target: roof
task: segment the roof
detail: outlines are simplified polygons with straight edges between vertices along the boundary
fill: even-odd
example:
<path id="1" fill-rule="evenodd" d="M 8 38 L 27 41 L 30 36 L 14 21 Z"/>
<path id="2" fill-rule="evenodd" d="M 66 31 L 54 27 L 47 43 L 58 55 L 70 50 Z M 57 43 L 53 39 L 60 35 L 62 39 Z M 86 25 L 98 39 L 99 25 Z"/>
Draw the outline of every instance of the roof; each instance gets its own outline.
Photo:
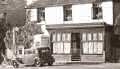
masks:
<path id="1" fill-rule="evenodd" d="M 36 1 L 30 5 L 27 6 L 27 8 L 32 8 L 45 7 L 53 6 L 60 5 L 71 4 L 75 4 L 82 3 L 80 4 L 89 3 L 96 2 L 105 1 L 103 2 L 108 1 L 113 1 L 111 0 L 38 0 Z"/>

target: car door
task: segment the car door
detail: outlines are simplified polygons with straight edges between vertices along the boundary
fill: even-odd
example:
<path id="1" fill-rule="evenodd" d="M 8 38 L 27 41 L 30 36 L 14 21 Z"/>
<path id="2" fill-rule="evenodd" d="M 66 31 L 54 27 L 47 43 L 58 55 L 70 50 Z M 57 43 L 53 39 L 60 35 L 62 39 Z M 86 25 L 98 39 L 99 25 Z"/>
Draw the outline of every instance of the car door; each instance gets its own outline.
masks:
<path id="1" fill-rule="evenodd" d="M 33 50 L 29 50 L 25 51 L 25 52 L 23 61 L 25 65 L 33 65 L 34 63 L 34 58 L 38 55 L 34 53 Z"/>

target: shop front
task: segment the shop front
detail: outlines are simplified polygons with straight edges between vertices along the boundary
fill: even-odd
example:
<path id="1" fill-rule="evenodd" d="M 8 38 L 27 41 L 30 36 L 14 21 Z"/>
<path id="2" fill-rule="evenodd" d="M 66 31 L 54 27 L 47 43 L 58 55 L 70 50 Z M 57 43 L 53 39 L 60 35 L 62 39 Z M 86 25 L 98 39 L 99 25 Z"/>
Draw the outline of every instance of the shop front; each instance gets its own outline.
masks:
<path id="1" fill-rule="evenodd" d="M 92 24 L 88 23 L 90 24 L 67 24 L 51 25 L 47 25 L 47 29 L 51 36 L 50 39 L 50 43 L 51 43 L 50 45 L 53 52 L 53 54 L 56 60 L 56 62 L 69 62 L 73 61 L 86 62 L 105 62 L 107 54 L 110 54 L 105 52 L 107 51 L 108 52 L 110 48 L 110 44 L 108 44 L 109 42 L 110 36 L 108 35 L 110 35 L 108 30 L 105 29 L 108 27 L 110 27 L 104 23 L 90 23 Z"/>

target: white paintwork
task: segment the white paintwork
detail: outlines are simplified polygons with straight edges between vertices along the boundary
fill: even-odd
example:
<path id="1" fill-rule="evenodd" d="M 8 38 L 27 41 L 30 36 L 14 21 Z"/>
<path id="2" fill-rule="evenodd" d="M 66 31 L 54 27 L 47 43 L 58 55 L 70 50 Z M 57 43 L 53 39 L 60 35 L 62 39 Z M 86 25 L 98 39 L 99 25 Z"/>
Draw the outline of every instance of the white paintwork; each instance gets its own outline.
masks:
<path id="1" fill-rule="evenodd" d="M 63 7 L 62 6 L 58 6 L 56 7 L 49 7 L 45 8 L 45 19 L 47 24 L 58 24 L 63 23 Z"/>
<path id="2" fill-rule="evenodd" d="M 112 2 L 104 2 L 103 4 L 102 2 L 103 12 L 103 20 L 107 23 L 113 25 L 113 6 Z"/>
<path id="3" fill-rule="evenodd" d="M 107 23 L 107 24 L 111 24 L 112 26 L 113 22 L 113 7 L 112 2 L 108 1 L 110 2 L 104 2 L 100 5 L 102 5 L 103 15 L 103 19 L 93 20 L 92 17 L 92 4 L 88 3 L 90 4 L 82 4 L 72 5 L 72 21 L 68 21 L 68 22 L 63 21 L 63 15 L 64 17 L 63 10 L 63 6 L 48 7 L 45 8 L 45 23 L 48 24 L 55 24 L 70 23 L 86 23 L 99 22 L 103 22 L 103 21 Z M 31 21 L 36 21 L 37 19 L 37 11 L 36 9 L 32 9 L 31 12 Z"/>
<path id="4" fill-rule="evenodd" d="M 92 16 L 91 12 L 92 14 L 91 10 L 92 4 L 81 4 L 77 5 L 73 5 L 72 8 L 72 13 L 73 19 L 73 23 L 84 23 L 88 22 L 88 24 L 91 20 L 91 14 Z"/>
<path id="5" fill-rule="evenodd" d="M 37 9 L 35 8 L 33 9 L 31 9 L 30 12 L 30 21 L 37 21 Z"/>

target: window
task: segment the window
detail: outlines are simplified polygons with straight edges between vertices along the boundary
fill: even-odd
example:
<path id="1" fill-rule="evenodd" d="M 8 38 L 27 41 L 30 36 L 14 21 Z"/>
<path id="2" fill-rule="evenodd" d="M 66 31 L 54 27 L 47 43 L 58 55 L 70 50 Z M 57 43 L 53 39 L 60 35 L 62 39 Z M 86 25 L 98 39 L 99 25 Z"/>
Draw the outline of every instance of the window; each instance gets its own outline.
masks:
<path id="1" fill-rule="evenodd" d="M 71 38 L 71 33 L 67 32 L 56 32 L 52 33 L 53 38 L 52 36 L 53 48 L 53 53 L 61 54 L 62 53 L 70 53 L 71 43 L 70 44 Z"/>
<path id="2" fill-rule="evenodd" d="M 93 40 L 97 40 L 97 33 L 93 33 Z"/>
<path id="3" fill-rule="evenodd" d="M 19 50 L 19 54 L 22 54 L 22 50 Z"/>
<path id="4" fill-rule="evenodd" d="M 71 34 L 69 33 L 62 33 L 62 40 L 65 41 L 70 41 L 71 39 Z"/>
<path id="5" fill-rule="evenodd" d="M 53 33 L 52 36 L 52 41 L 56 41 L 56 33 Z"/>
<path id="6" fill-rule="evenodd" d="M 67 32 L 55 32 L 53 33 L 52 34 L 52 40 L 53 42 L 62 41 L 66 42 L 67 40 L 67 42 L 71 41 L 71 33 Z"/>
<path id="7" fill-rule="evenodd" d="M 84 41 L 88 38 L 85 37 L 87 36 L 86 33 L 83 33 L 82 37 L 82 41 L 83 39 Z"/>
<path id="8" fill-rule="evenodd" d="M 88 40 L 92 40 L 92 34 L 90 33 L 88 33 Z"/>
<path id="9" fill-rule="evenodd" d="M 89 33 L 82 33 L 82 42 L 83 50 L 83 54 L 102 54 L 103 52 L 103 41 L 104 43 L 103 38 L 103 33 L 101 32 L 93 32 Z M 86 38 L 87 38 L 87 39 L 86 40 Z"/>
<path id="10" fill-rule="evenodd" d="M 61 32 L 57 33 L 57 41 L 61 41 L 61 33 L 59 33 Z"/>
<path id="11" fill-rule="evenodd" d="M 64 53 L 70 53 L 70 49 L 71 47 L 69 42 L 64 42 L 64 46 L 63 44 L 64 48 Z"/>
<path id="12" fill-rule="evenodd" d="M 86 43 L 83 43 L 83 53 L 86 54 L 84 53 L 89 53 L 89 49 L 88 42 L 84 42 Z"/>
<path id="13" fill-rule="evenodd" d="M 103 33 L 99 32 L 101 33 L 98 33 L 98 38 L 99 40 L 103 40 Z"/>
<path id="14" fill-rule="evenodd" d="M 93 12 L 93 19 L 102 19 L 103 17 L 102 8 L 100 3 L 93 3 L 93 8 L 92 6 Z"/>
<path id="15" fill-rule="evenodd" d="M 45 21 L 45 8 L 41 7 L 42 8 L 38 8 L 37 11 L 37 20 L 38 22 Z"/>
<path id="16" fill-rule="evenodd" d="M 64 21 L 71 21 L 72 19 L 72 5 L 64 5 L 63 9 L 64 7 L 63 11 L 64 9 Z"/>

